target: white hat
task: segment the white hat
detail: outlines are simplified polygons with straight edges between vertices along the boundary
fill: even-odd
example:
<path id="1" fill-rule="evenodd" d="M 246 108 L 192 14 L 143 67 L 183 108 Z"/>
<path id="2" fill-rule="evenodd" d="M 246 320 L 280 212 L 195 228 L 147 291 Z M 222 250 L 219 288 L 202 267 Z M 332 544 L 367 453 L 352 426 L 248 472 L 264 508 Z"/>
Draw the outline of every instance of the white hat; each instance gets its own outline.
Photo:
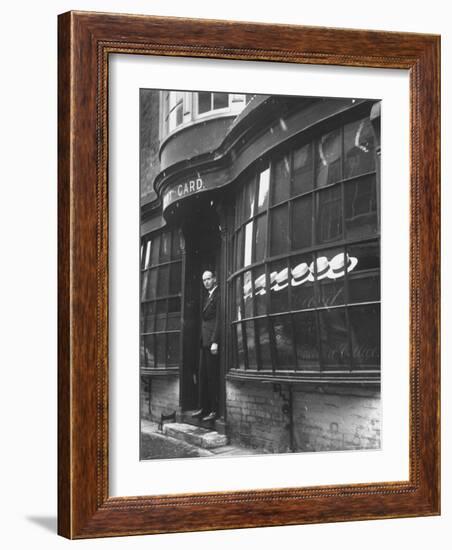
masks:
<path id="1" fill-rule="evenodd" d="M 264 273 L 260 275 L 260 276 L 256 278 L 254 282 L 255 286 L 255 294 L 258 295 L 264 295 L 266 292 L 266 280 L 265 273 Z"/>
<path id="2" fill-rule="evenodd" d="M 343 252 L 336 255 L 330 262 L 330 270 L 327 276 L 332 279 L 336 279 L 342 276 L 347 272 L 352 271 L 356 266 L 358 262 L 358 259 L 354 257 L 351 257 Z"/>
<path id="3" fill-rule="evenodd" d="M 276 283 L 272 288 L 272 290 L 278 291 L 283 289 L 287 287 L 289 283 L 288 282 L 288 268 L 286 267 L 277 274 L 276 279 Z"/>
<path id="4" fill-rule="evenodd" d="M 330 267 L 328 260 L 326 256 L 318 257 L 316 261 L 311 263 L 310 268 L 311 273 L 315 276 L 317 280 L 321 280 L 329 275 Z M 317 269 L 315 270 L 314 264 L 316 264 Z"/>
<path id="5" fill-rule="evenodd" d="M 299 264 L 291 270 L 292 277 L 291 284 L 293 286 L 298 286 L 302 284 L 307 281 L 313 281 L 314 279 L 312 274 L 307 263 L 304 262 Z"/>

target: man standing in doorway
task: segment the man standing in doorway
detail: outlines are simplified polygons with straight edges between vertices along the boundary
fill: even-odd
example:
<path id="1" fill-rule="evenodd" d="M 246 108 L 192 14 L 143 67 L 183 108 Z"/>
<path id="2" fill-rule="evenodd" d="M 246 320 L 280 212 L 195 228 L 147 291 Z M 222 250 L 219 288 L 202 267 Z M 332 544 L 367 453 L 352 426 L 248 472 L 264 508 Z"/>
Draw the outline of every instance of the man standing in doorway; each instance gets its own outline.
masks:
<path id="1" fill-rule="evenodd" d="M 203 284 L 208 293 L 204 302 L 201 317 L 201 348 L 199 370 L 199 410 L 195 412 L 192 416 L 196 418 L 202 418 L 203 421 L 212 421 L 217 418 L 218 404 L 219 366 L 218 355 L 219 351 L 220 315 L 219 290 L 215 275 L 211 270 L 205 270 L 202 276 Z"/>

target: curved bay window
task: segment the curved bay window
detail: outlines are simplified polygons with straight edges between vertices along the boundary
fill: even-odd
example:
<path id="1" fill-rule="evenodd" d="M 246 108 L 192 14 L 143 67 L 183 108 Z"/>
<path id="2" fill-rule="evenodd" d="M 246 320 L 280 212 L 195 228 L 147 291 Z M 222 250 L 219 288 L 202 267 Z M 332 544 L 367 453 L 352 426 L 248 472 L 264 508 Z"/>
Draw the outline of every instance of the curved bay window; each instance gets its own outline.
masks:
<path id="1" fill-rule="evenodd" d="M 228 280 L 232 350 L 230 371 L 250 375 L 302 375 L 314 378 L 349 376 L 356 373 L 375 379 L 380 371 L 380 237 L 375 138 L 369 118 L 365 117 L 341 125 L 296 144 L 270 159 L 240 182 L 234 214 L 232 273 Z"/>
<path id="2" fill-rule="evenodd" d="M 183 242 L 181 234 L 178 230 L 166 231 L 144 237 L 141 246 L 141 304 L 140 327 L 140 362 L 142 371 L 153 372 L 167 370 L 178 369 L 180 364 L 181 314 L 182 258 Z"/>

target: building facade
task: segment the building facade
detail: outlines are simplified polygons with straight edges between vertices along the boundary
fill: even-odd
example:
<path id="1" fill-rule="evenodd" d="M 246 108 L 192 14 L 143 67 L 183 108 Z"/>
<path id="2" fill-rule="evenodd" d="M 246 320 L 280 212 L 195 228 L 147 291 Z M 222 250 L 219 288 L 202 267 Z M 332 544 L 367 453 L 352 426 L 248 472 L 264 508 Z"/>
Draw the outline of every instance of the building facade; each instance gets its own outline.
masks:
<path id="1" fill-rule="evenodd" d="M 142 414 L 156 420 L 175 411 L 181 420 L 197 407 L 200 317 L 203 291 L 200 277 L 205 269 L 215 270 L 219 283 L 221 308 L 220 379 L 219 419 L 215 423 L 216 430 L 227 433 L 231 441 L 267 452 L 313 451 L 380 448 L 380 103 L 376 100 L 142 90 L 142 154 L 140 358 Z"/>

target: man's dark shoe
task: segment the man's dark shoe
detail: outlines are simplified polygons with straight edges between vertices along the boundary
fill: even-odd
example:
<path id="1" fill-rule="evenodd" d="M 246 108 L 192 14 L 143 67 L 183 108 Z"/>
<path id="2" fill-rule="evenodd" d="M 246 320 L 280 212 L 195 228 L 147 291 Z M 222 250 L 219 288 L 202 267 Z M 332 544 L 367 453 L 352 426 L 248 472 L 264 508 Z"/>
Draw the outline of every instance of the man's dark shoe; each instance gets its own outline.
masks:
<path id="1" fill-rule="evenodd" d="M 201 418 L 205 413 L 206 412 L 202 409 L 200 409 L 196 411 L 191 415 L 192 417 L 193 418 Z"/>
<path id="2" fill-rule="evenodd" d="M 216 419 L 217 417 L 216 412 L 214 411 L 210 413 L 208 413 L 210 414 L 202 418 L 202 421 L 211 421 Z"/>

